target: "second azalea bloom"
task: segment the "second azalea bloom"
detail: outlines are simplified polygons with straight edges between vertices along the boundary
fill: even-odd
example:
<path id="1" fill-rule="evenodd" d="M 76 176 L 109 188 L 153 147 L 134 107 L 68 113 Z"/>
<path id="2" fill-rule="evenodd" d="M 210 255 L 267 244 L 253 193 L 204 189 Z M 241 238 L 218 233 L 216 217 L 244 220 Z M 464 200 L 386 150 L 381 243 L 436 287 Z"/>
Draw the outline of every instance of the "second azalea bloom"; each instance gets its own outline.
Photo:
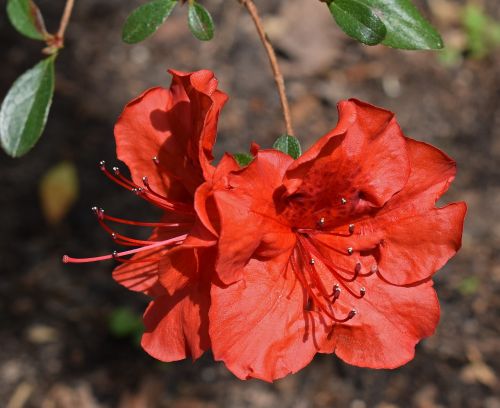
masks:
<path id="1" fill-rule="evenodd" d="M 309 363 L 316 353 L 334 353 L 347 363 L 370 368 L 395 368 L 413 359 L 416 342 L 434 333 L 439 319 L 439 305 L 431 277 L 460 249 L 466 204 L 457 202 L 437 209 L 436 203 L 454 179 L 456 168 L 454 161 L 432 146 L 405 137 L 391 112 L 354 100 L 339 104 L 339 124 L 296 160 L 278 150 L 261 150 L 247 167 L 231 173 L 213 192 L 220 217 L 218 228 L 220 232 L 216 268 L 220 283 L 212 286 L 209 316 L 209 333 L 215 358 L 223 361 L 238 378 L 258 378 L 271 381 L 297 371 Z"/>
<path id="2" fill-rule="evenodd" d="M 209 204 L 209 187 L 223 177 L 223 172 L 233 170 L 239 166 L 226 156 L 217 169 L 212 166 L 212 148 L 215 141 L 218 116 L 228 97 L 217 88 L 217 81 L 212 72 L 205 70 L 191 73 L 170 71 L 173 77 L 170 88 L 157 87 L 149 89 L 126 106 L 115 127 L 117 157 L 129 167 L 131 179 L 124 176 L 117 166 L 110 170 L 101 161 L 101 169 L 108 177 L 161 210 L 163 214 L 158 222 L 141 222 L 109 216 L 103 209 L 94 208 L 100 223 L 116 242 L 132 249 L 94 258 L 76 259 L 65 256 L 63 261 L 77 263 L 98 261 L 113 258 L 122 263 L 113 272 L 114 279 L 131 290 L 145 293 L 153 298 L 144 315 L 145 332 L 142 338 L 142 346 L 151 356 L 164 361 L 173 361 L 188 357 L 197 358 L 211 347 L 208 329 L 208 311 L 210 303 L 210 290 L 216 254 L 216 235 L 204 227 L 214 207 Z M 111 224 L 123 224 L 154 228 L 148 240 L 139 240 L 116 232 Z"/>

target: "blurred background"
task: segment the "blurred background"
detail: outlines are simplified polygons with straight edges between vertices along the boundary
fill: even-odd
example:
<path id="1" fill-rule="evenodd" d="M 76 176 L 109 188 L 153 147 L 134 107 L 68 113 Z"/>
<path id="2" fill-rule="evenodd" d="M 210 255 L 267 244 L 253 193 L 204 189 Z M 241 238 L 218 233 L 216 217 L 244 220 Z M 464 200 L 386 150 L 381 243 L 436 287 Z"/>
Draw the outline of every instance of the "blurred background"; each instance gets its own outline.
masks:
<path id="1" fill-rule="evenodd" d="M 257 0 L 270 36 L 281 58 L 297 136 L 306 147 L 337 124 L 336 102 L 353 96 L 393 110 L 407 136 L 433 143 L 458 161 L 458 177 L 443 202 L 465 200 L 469 207 L 461 251 L 436 277 L 436 288 L 442 305 L 442 317 L 436 335 L 420 343 L 414 360 L 400 369 L 375 371 L 348 366 L 332 355 L 319 355 L 302 371 L 270 385 L 256 380 L 241 382 L 208 355 L 196 362 L 158 363 L 137 346 L 141 331 L 140 316 L 149 300 L 117 285 L 110 276 L 114 264 L 62 265 L 61 255 L 90 256 L 112 251 L 112 240 L 97 224 L 90 208 L 97 204 L 118 217 L 154 220 L 157 214 L 140 200 L 108 181 L 97 168 L 99 159 L 115 164 L 113 124 L 126 102 L 150 86 L 170 84 L 166 69 L 194 70 L 204 68 L 214 70 L 230 99 L 221 117 L 217 153 L 246 151 L 252 140 L 268 147 L 283 130 L 279 103 L 265 55 L 251 21 L 237 1 L 207 0 L 202 2 L 216 19 L 216 39 L 205 44 L 193 39 L 186 25 L 186 7 L 177 7 L 165 25 L 153 37 L 138 45 L 128 46 L 120 41 L 121 26 L 129 12 L 141 3 L 137 0 L 77 0 L 67 35 L 67 46 L 58 56 L 56 94 L 47 127 L 38 145 L 25 158 L 14 160 L 0 152 L 0 405 L 10 408 L 31 407 L 115 407 L 126 408 L 159 407 L 336 407 L 365 408 L 500 407 L 500 72 L 500 6 L 497 0 L 474 1 L 439 0 L 417 1 L 420 8 L 440 30 L 448 47 L 442 52 L 403 52 L 379 46 L 368 48 L 348 39 L 334 23 L 324 4 L 313 0 Z M 20 37 L 7 22 L 4 1 L 0 18 L 0 45 L 1 49 L 0 92 L 2 99 L 16 77 L 39 61 L 40 44 Z M 37 0 L 51 30 L 56 31 L 64 0 Z"/>

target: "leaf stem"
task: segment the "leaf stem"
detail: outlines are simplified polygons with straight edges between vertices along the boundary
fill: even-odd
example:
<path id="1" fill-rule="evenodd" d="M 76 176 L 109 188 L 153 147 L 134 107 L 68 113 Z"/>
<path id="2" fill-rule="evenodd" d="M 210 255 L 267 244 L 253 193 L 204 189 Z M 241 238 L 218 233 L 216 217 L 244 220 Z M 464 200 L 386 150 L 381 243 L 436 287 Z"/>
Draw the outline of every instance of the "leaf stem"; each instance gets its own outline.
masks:
<path id="1" fill-rule="evenodd" d="M 286 130 L 287 135 L 293 136 L 293 130 L 289 105 L 286 94 L 284 80 L 278 63 L 276 54 L 272 45 L 265 31 L 256 6 L 252 0 L 238 0 L 248 11 L 254 23 L 262 43 L 267 53 L 272 70 L 274 78 L 278 91 L 283 112 Z"/>
<path id="2" fill-rule="evenodd" d="M 65 6 L 63 14 L 61 18 L 59 29 L 57 33 L 57 36 L 61 43 L 62 45 L 64 42 L 64 38 L 65 32 L 69 22 L 72 12 L 74 4 L 74 0 L 67 0 Z"/>

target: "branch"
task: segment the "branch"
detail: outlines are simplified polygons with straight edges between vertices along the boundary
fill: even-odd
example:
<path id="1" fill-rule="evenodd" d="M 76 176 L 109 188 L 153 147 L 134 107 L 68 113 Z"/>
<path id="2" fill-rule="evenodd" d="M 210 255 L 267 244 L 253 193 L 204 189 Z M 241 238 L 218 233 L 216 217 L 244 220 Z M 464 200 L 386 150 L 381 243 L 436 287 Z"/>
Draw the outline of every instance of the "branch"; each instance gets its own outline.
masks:
<path id="1" fill-rule="evenodd" d="M 293 130 L 289 105 L 286 94 L 284 80 L 278 64 L 277 57 L 273 47 L 264 29 L 256 7 L 253 0 L 238 0 L 248 11 L 254 23 L 260 38 L 266 50 L 273 73 L 274 78 L 278 91 L 283 112 L 287 135 L 293 135 Z"/>

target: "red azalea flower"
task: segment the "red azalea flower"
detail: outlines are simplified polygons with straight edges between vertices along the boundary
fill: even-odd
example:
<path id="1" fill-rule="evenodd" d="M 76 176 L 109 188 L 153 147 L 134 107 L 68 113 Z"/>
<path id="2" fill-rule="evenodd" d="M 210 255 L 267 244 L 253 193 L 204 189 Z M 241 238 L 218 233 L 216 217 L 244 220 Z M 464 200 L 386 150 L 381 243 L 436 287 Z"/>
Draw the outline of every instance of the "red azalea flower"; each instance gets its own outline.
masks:
<path id="1" fill-rule="evenodd" d="M 431 278 L 460 248 L 466 205 L 458 202 L 438 209 L 434 204 L 447 189 L 455 174 L 455 162 L 432 146 L 406 138 L 402 133 L 392 113 L 355 100 L 339 104 L 339 124 L 296 161 L 277 150 L 261 150 L 249 166 L 227 176 L 227 187 L 215 189 L 214 195 L 220 216 L 219 254 L 216 267 L 219 277 L 226 285 L 212 285 L 209 331 L 215 358 L 222 361 L 241 379 L 253 377 L 271 381 L 297 371 L 309 363 L 317 352 L 334 353 L 349 364 L 374 368 L 395 368 L 413 359 L 416 342 L 434 333 L 439 317 L 439 305 Z"/>
<path id="2" fill-rule="evenodd" d="M 123 263 L 112 272 L 115 279 L 129 289 L 144 292 L 154 297 L 144 315 L 146 330 L 141 343 L 147 352 L 159 360 L 174 361 L 190 356 L 195 359 L 211 346 L 208 331 L 208 310 L 210 303 L 210 283 L 214 269 L 216 238 L 203 224 L 213 210 L 207 198 L 208 186 L 219 179 L 224 171 L 234 170 L 238 164 L 226 157 L 216 170 L 210 163 L 213 159 L 212 148 L 215 141 L 218 115 L 227 99 L 226 95 L 217 89 L 217 81 L 211 71 L 188 73 L 169 71 L 174 76 L 170 89 L 154 88 L 147 91 L 126 106 L 115 127 L 118 158 L 130 168 L 131 180 L 124 177 L 116 166 L 111 174 L 101 162 L 101 168 L 108 177 L 164 211 L 161 221 L 152 223 L 132 221 L 109 216 L 103 210 L 95 208 L 100 223 L 120 245 L 137 247 L 130 250 L 100 257 L 85 259 L 64 258 L 65 262 L 89 262 L 113 258 Z M 108 222 L 155 228 L 149 240 L 139 240 L 117 233 L 108 226 Z M 123 258 L 132 253 L 131 259 Z"/>

